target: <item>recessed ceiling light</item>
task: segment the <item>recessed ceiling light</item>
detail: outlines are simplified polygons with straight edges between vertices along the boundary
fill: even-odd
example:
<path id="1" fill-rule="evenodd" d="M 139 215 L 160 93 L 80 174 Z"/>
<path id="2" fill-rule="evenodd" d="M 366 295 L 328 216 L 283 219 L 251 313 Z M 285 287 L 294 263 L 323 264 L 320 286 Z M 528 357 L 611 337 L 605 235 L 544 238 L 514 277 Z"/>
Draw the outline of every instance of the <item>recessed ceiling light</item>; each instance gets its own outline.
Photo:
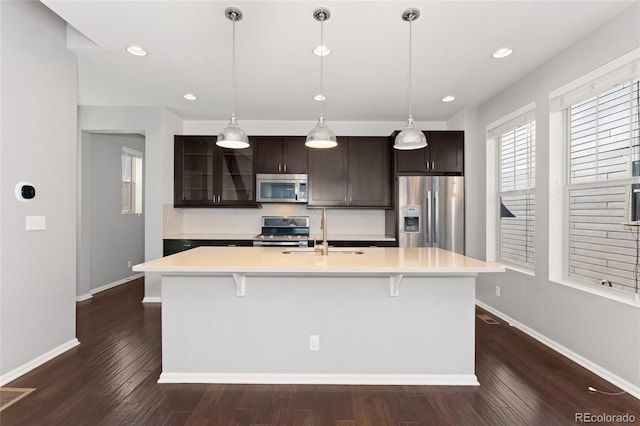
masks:
<path id="1" fill-rule="evenodd" d="M 146 50 L 139 46 L 133 45 L 127 47 L 127 51 L 131 54 L 137 56 L 145 56 L 149 54 Z"/>
<path id="2" fill-rule="evenodd" d="M 498 58 L 496 59 L 504 58 L 512 54 L 513 50 L 505 47 L 506 48 L 501 48 L 495 51 L 492 55 L 493 58 Z"/>
<path id="3" fill-rule="evenodd" d="M 317 56 L 326 56 L 330 54 L 331 53 L 331 49 L 326 46 L 318 46 L 313 49 L 313 53 Z"/>
<path id="4" fill-rule="evenodd" d="M 196 98 L 198 97 L 191 93 L 188 93 L 183 96 L 186 100 L 188 100 L 192 101 L 198 99 Z"/>
<path id="5" fill-rule="evenodd" d="M 326 96 L 321 94 L 318 94 L 314 96 L 314 100 L 318 101 L 322 101 L 326 99 Z"/>
<path id="6" fill-rule="evenodd" d="M 443 102 L 451 102 L 455 100 L 456 99 L 455 96 L 449 95 L 445 96 L 440 100 Z"/>

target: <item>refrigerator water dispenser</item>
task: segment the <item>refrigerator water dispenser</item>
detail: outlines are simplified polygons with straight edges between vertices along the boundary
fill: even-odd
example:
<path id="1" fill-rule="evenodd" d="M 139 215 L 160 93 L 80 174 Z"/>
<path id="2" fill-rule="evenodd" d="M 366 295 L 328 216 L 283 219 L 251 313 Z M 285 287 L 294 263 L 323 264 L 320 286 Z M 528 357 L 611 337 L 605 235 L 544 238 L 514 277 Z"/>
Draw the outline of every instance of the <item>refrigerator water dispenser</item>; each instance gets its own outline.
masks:
<path id="1" fill-rule="evenodd" d="M 409 233 L 420 233 L 420 227 L 421 205 L 409 205 L 401 207 L 402 217 L 402 232 Z"/>

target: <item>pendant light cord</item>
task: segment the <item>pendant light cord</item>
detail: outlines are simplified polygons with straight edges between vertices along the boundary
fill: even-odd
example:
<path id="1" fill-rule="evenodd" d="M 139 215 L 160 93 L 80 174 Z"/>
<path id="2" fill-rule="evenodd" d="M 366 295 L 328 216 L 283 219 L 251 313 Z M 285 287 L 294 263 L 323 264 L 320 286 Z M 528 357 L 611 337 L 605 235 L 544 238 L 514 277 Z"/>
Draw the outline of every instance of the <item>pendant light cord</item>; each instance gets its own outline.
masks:
<path id="1" fill-rule="evenodd" d="M 323 105 L 325 96 L 324 93 L 323 69 L 324 46 L 323 37 L 323 29 L 324 19 L 320 20 L 321 29 L 320 33 L 321 37 L 320 44 L 322 50 L 320 57 L 320 93 L 322 97 L 320 104 L 320 119 L 323 120 Z"/>
<path id="2" fill-rule="evenodd" d="M 235 26 L 236 22 L 235 18 L 232 22 L 232 119 L 235 119 L 235 101 L 236 83 L 237 85 L 236 76 L 236 66 L 235 43 Z"/>
<path id="3" fill-rule="evenodd" d="M 412 55 L 412 24 L 413 18 L 409 20 L 409 121 L 413 121 L 412 112 Z"/>

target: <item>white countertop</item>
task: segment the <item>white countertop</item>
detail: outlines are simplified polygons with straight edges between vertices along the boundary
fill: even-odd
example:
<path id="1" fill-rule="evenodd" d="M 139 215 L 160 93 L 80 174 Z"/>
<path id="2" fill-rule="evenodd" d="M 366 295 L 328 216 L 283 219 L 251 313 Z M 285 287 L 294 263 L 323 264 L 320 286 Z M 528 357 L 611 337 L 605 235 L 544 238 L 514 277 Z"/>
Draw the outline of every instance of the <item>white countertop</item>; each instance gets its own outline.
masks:
<path id="1" fill-rule="evenodd" d="M 335 248 L 334 251 L 360 250 L 363 254 L 330 253 L 327 257 L 317 254 L 283 254 L 284 250 L 313 251 L 309 249 L 274 247 L 200 247 L 133 266 L 133 271 L 158 272 L 168 274 L 246 273 L 251 274 L 402 274 L 428 275 L 433 274 L 473 274 L 491 272 L 504 272 L 504 267 L 436 248 L 361 248 L 355 249 Z"/>
<path id="2" fill-rule="evenodd" d="M 183 233 L 163 236 L 163 239 L 176 239 L 199 240 L 252 240 L 259 231 L 255 234 L 237 233 L 219 234 L 221 233 Z M 328 241 L 395 241 L 395 237 L 381 234 L 328 234 Z M 310 240 L 322 240 L 322 233 L 309 235 Z"/>

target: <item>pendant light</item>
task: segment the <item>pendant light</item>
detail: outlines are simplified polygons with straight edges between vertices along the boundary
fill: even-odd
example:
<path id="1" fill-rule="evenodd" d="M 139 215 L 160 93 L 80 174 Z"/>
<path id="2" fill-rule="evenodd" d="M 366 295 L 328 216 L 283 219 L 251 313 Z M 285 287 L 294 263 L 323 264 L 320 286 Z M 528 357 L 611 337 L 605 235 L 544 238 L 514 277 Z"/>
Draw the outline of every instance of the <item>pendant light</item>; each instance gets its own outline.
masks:
<path id="1" fill-rule="evenodd" d="M 222 130 L 218 135 L 216 145 L 224 148 L 239 149 L 248 148 L 249 144 L 248 135 L 241 129 L 237 123 L 235 113 L 236 72 L 235 43 L 235 23 L 242 19 L 243 15 L 239 8 L 232 7 L 225 9 L 225 14 L 228 19 L 232 21 L 233 25 L 232 50 L 232 113 L 230 121 L 227 127 Z"/>
<path id="2" fill-rule="evenodd" d="M 320 22 L 320 48 L 324 51 L 319 51 L 320 61 L 320 115 L 316 126 L 308 133 L 305 145 L 311 148 L 331 148 L 337 146 L 337 140 L 335 135 L 327 125 L 326 125 L 323 114 L 323 103 L 325 98 L 324 94 L 323 77 L 323 56 L 326 55 L 324 47 L 323 36 L 323 22 L 331 17 L 328 9 L 324 8 L 317 8 L 313 13 L 314 18 Z"/>
<path id="3" fill-rule="evenodd" d="M 396 136 L 394 146 L 395 149 L 404 150 L 411 150 L 423 148 L 427 146 L 426 138 L 423 132 L 415 128 L 414 121 L 412 115 L 412 28 L 412 22 L 420 16 L 419 10 L 415 8 L 406 9 L 402 14 L 402 19 L 409 22 L 409 116 L 405 128 Z"/>

